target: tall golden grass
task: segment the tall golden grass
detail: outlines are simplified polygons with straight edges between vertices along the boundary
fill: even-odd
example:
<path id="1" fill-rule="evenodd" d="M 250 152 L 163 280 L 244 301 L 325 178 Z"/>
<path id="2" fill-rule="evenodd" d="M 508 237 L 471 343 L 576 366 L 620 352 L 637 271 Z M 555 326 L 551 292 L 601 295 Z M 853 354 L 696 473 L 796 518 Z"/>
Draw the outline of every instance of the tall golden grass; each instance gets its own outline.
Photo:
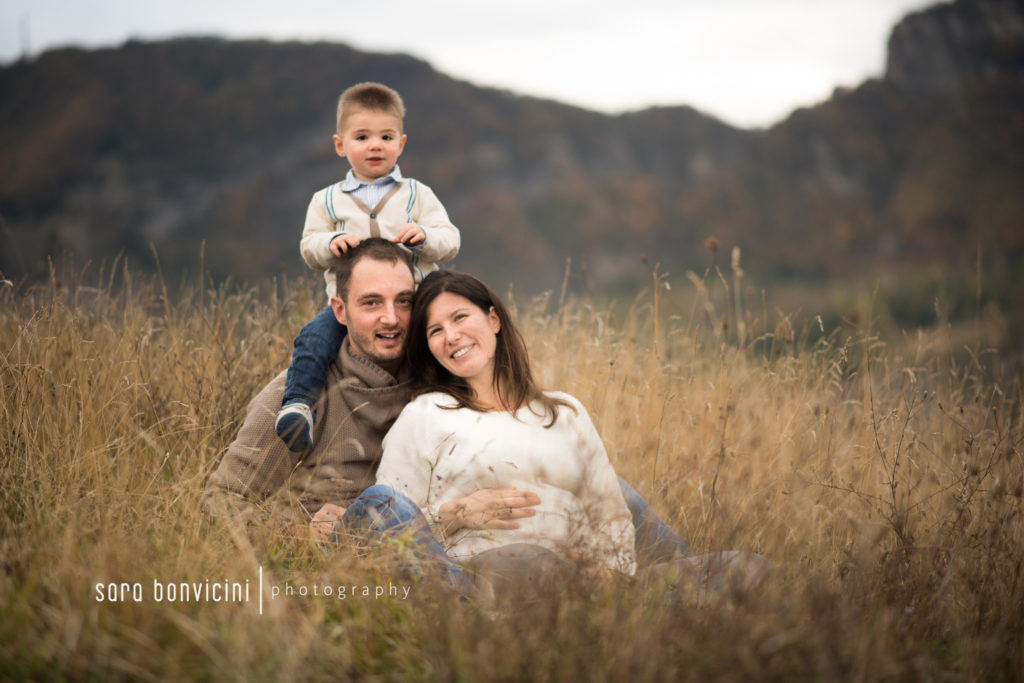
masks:
<path id="1" fill-rule="evenodd" d="M 956 353 L 948 325 L 888 341 L 856 328 L 806 334 L 796 317 L 770 313 L 762 300 L 744 309 L 739 282 L 705 276 L 668 290 L 668 280 L 655 272 L 650 290 L 634 301 L 601 306 L 567 297 L 518 302 L 516 309 L 543 384 L 575 394 L 590 410 L 616 468 L 697 551 L 740 548 L 765 554 L 774 570 L 758 591 L 700 603 L 683 596 L 641 589 L 625 579 L 586 585 L 540 605 L 509 605 L 498 615 L 468 607 L 427 585 L 408 584 L 384 556 L 325 549 L 304 538 L 238 533 L 201 512 L 201 490 L 239 426 L 248 399 L 287 363 L 292 336 L 317 308 L 316 285 L 190 286 L 171 292 L 122 268 L 92 278 L 74 277 L 29 289 L 0 284 L 0 499 L 0 606 L 0 676 L 12 679 L 256 679 L 482 680 L 911 679 L 1021 680 L 1024 669 L 1024 471 L 1021 367 L 980 346 Z M 155 601 L 154 583 L 207 582 L 250 582 L 249 602 Z M 409 597 L 351 595 L 351 586 L 412 586 Z M 347 599 L 312 595 L 270 596 L 287 589 L 349 586 Z M 141 586 L 142 600 L 105 589 L 122 582 Z M 263 614 L 258 614 L 258 573 L 263 567 Z"/>

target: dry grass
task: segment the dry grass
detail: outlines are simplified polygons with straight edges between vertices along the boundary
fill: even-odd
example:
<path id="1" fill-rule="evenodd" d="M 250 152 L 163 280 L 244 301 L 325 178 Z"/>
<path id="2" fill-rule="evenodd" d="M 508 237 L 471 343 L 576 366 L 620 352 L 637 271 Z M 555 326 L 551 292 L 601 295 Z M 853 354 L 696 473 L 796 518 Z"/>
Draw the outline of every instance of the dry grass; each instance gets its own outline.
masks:
<path id="1" fill-rule="evenodd" d="M 270 587 L 408 585 L 382 557 L 325 551 L 301 539 L 238 536 L 200 512 L 202 485 L 236 431 L 248 399 L 287 362 L 291 336 L 315 309 L 315 287 L 187 288 L 170 298 L 159 284 L 137 282 L 123 270 L 92 287 L 57 283 L 23 292 L 0 284 L 0 485 L 3 514 L 0 518 L 0 675 L 16 679 L 410 679 L 446 680 L 913 679 L 1020 680 L 1024 669 L 1024 551 L 1021 368 L 994 352 L 951 353 L 945 328 L 886 343 L 866 331 L 837 331 L 809 341 L 788 318 L 744 311 L 738 298 L 715 310 L 706 277 L 691 315 L 673 319 L 663 311 L 677 294 L 655 274 L 653 292 L 608 310 L 569 300 L 550 313 L 544 302 L 520 303 L 519 315 L 544 385 L 572 392 L 589 407 L 616 467 L 697 550 L 748 548 L 771 558 L 775 572 L 758 593 L 694 606 L 687 599 L 641 591 L 624 581 L 577 590 L 545 605 L 524 607 L 497 618 L 465 607 L 426 586 L 413 586 L 410 598 L 264 597 L 264 614 L 257 613 L 257 567 Z M 154 601 L 153 582 L 251 581 L 248 604 Z M 142 601 L 98 602 L 95 583 L 141 582 Z"/>

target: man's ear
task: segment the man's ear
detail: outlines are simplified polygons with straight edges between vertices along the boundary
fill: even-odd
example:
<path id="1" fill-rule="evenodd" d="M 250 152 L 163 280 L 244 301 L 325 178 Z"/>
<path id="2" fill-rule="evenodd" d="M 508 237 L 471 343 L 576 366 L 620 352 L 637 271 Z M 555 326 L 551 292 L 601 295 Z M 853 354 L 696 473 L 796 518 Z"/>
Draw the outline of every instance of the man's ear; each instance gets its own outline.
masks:
<path id="1" fill-rule="evenodd" d="M 343 325 L 347 325 L 347 319 L 344 301 L 339 297 L 335 296 L 330 299 L 330 305 L 338 322 Z"/>

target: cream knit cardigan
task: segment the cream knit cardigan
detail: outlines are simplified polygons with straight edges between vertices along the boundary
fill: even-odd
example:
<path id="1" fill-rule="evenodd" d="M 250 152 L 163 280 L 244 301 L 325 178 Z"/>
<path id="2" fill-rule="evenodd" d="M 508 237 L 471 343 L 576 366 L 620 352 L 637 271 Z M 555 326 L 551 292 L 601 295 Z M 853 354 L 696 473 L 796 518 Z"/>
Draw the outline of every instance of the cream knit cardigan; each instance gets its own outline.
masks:
<path id="1" fill-rule="evenodd" d="M 330 249 L 330 241 L 339 234 L 347 233 L 363 239 L 373 236 L 390 239 L 396 236 L 400 228 L 408 223 L 414 223 L 423 229 L 427 241 L 411 249 L 417 283 L 428 273 L 437 269 L 437 263 L 453 260 L 460 247 L 460 232 L 450 221 L 445 209 L 430 188 L 414 179 L 404 178 L 374 207 L 368 207 L 350 194 L 342 191 L 339 182 L 315 193 L 310 201 L 300 246 L 302 257 L 311 268 L 324 271 L 328 299 L 336 295 L 334 268 L 338 261 Z"/>

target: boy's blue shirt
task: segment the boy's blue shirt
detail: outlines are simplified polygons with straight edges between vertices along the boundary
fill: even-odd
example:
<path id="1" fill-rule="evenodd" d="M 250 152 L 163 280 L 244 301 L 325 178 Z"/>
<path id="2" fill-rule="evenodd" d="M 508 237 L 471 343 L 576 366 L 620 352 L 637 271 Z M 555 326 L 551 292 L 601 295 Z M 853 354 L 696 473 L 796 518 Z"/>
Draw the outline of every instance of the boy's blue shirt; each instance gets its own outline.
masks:
<path id="1" fill-rule="evenodd" d="M 388 175 L 374 181 L 369 182 L 358 179 L 350 168 L 340 187 L 342 191 L 351 194 L 370 207 L 374 207 L 391 188 L 391 185 L 404 179 L 397 164 Z"/>

